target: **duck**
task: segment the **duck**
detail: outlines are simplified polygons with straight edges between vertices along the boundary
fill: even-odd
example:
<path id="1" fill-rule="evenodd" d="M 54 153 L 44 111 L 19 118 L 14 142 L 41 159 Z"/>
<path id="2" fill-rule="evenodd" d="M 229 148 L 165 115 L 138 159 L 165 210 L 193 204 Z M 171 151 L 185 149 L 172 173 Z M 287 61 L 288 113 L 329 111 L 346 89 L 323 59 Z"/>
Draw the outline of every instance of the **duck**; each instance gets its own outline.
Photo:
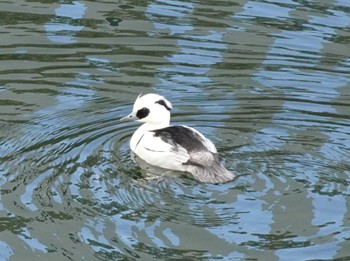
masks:
<path id="1" fill-rule="evenodd" d="M 203 183 L 225 183 L 234 179 L 235 175 L 224 167 L 219 158 L 217 150 L 214 144 L 201 133 L 195 129 L 191 127 L 183 125 L 170 125 L 172 105 L 163 95 L 153 93 L 141 94 L 136 98 L 131 113 L 120 119 L 121 122 L 132 121 L 143 123 L 133 134 L 130 140 L 131 154 L 152 166 L 169 171 L 182 172 L 189 173 L 196 180 Z"/>

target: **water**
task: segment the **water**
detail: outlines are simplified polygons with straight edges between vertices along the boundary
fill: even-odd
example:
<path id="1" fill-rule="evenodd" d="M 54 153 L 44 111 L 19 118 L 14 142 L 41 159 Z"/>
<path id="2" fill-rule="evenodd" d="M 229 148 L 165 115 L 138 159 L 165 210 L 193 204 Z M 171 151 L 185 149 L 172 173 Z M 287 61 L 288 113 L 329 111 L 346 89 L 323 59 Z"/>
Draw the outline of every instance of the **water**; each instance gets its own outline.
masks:
<path id="1" fill-rule="evenodd" d="M 0 59 L 0 260 L 279 260 L 350 260 L 350 63 L 349 52 L 350 5 L 348 0 L 321 1 L 174 1 L 17 1 L 0 1 Z M 129 112 L 138 93 L 156 92 L 166 96 L 174 103 L 172 122 L 196 127 L 216 144 L 226 167 L 238 175 L 237 180 L 221 185 L 200 184 L 181 176 L 165 182 L 145 181 L 139 168 L 130 161 L 128 142 L 137 125 L 118 121 Z"/>

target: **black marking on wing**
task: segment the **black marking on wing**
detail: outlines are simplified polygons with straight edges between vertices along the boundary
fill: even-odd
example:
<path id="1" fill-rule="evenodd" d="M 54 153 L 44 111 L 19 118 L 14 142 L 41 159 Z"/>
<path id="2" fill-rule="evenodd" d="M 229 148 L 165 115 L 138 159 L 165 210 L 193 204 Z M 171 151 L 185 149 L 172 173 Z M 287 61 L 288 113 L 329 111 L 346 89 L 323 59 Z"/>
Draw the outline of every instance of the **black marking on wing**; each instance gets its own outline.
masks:
<path id="1" fill-rule="evenodd" d="M 163 151 L 157 150 L 153 150 L 146 147 L 143 147 L 147 150 L 153 152 L 165 152 Z"/>
<path id="2" fill-rule="evenodd" d="M 203 143 L 204 141 L 201 136 L 197 133 L 188 128 L 181 126 L 172 126 L 161 129 L 155 130 L 153 132 L 155 133 L 155 137 L 160 137 L 163 141 L 172 145 L 173 144 L 175 151 L 178 145 L 186 149 L 189 153 L 199 151 L 209 151 L 205 146 Z"/>
<path id="3" fill-rule="evenodd" d="M 144 136 L 144 133 L 138 141 L 135 147 L 135 150 Z"/>

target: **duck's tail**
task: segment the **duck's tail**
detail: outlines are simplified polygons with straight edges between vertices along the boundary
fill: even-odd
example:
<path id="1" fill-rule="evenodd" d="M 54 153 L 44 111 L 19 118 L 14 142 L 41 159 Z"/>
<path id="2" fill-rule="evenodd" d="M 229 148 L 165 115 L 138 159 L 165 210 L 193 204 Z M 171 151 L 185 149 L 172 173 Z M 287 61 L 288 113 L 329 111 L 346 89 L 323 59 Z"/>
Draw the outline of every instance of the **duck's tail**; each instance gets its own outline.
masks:
<path id="1" fill-rule="evenodd" d="M 224 183 L 233 180 L 235 177 L 235 175 L 229 171 L 219 162 L 215 162 L 213 165 L 208 167 L 193 165 L 189 167 L 188 172 L 190 172 L 196 180 L 197 180 L 204 183 Z"/>

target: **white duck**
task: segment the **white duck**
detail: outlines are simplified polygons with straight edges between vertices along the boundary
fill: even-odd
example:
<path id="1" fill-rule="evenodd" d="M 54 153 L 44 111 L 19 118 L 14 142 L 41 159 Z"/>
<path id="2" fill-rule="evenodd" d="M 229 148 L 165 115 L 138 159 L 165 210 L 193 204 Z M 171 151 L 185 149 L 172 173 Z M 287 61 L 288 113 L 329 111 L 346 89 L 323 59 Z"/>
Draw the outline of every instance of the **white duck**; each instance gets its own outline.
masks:
<path id="1" fill-rule="evenodd" d="M 198 181 L 209 183 L 221 183 L 233 180 L 235 175 L 230 172 L 220 163 L 215 145 L 196 130 L 187 126 L 170 126 L 170 111 L 172 107 L 171 103 L 162 96 L 155 94 L 148 94 L 144 95 L 140 94 L 137 98 L 134 104 L 132 113 L 127 116 L 119 120 L 122 121 L 130 121 L 135 120 L 143 123 L 135 132 L 132 136 L 130 143 L 130 148 L 134 154 L 150 165 L 169 170 L 188 172 Z"/>

